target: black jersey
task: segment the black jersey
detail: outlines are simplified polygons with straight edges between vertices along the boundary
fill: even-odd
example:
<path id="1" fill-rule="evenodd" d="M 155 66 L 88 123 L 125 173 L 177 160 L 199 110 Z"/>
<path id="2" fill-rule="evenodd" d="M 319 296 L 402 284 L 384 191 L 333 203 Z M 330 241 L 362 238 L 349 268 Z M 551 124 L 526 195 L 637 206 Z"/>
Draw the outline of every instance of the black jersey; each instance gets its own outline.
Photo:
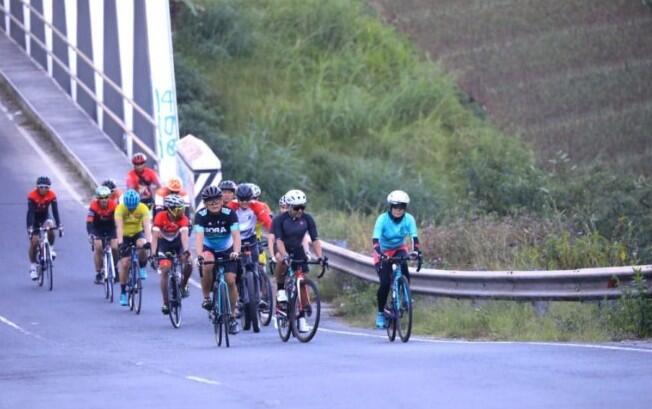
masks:
<path id="1" fill-rule="evenodd" d="M 295 219 L 290 216 L 288 212 L 285 212 L 274 218 L 273 224 L 274 234 L 276 238 L 282 240 L 288 252 L 292 253 L 297 250 L 302 249 L 302 241 L 307 231 L 312 240 L 314 241 L 319 238 L 315 222 L 311 215 L 303 213 L 303 216 Z"/>
<path id="2" fill-rule="evenodd" d="M 234 211 L 224 206 L 218 213 L 210 213 L 206 208 L 202 209 L 196 213 L 194 223 L 194 232 L 204 232 L 204 246 L 209 248 L 218 252 L 230 249 L 233 245 L 232 232 L 239 230 L 238 218 Z"/>

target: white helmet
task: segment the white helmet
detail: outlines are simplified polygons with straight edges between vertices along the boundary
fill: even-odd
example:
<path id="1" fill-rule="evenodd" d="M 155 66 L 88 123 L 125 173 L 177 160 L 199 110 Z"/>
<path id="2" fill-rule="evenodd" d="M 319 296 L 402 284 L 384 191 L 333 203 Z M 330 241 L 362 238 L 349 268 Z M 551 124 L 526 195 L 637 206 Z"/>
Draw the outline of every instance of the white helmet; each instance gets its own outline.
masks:
<path id="1" fill-rule="evenodd" d="M 396 191 L 392 191 L 387 197 L 387 200 L 388 204 L 392 205 L 399 204 L 405 204 L 405 205 L 409 204 L 410 200 L 410 199 L 407 193 L 403 191 L 399 190 L 394 190 Z"/>
<path id="2" fill-rule="evenodd" d="M 307 197 L 303 191 L 295 189 L 288 191 L 285 195 L 285 199 L 287 204 L 291 206 L 300 205 L 305 205 L 307 201 Z"/>

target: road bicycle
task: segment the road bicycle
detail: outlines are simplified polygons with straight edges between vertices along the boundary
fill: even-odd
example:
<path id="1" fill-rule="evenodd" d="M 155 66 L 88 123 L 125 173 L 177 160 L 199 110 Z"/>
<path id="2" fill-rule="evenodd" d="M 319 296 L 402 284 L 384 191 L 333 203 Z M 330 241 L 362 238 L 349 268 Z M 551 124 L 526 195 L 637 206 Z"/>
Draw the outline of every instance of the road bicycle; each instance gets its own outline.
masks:
<path id="1" fill-rule="evenodd" d="M 238 303 L 240 307 L 239 310 L 243 323 L 242 323 L 244 331 L 252 327 L 254 333 L 260 332 L 258 308 L 260 299 L 260 293 L 258 276 L 258 262 L 252 259 L 252 251 L 257 245 L 257 243 L 242 243 L 240 260 L 239 265 L 241 269 L 241 276 L 238 282 L 238 290 L 239 298 Z"/>
<path id="2" fill-rule="evenodd" d="M 310 341 L 315 336 L 319 324 L 321 308 L 319 292 L 316 284 L 303 273 L 302 264 L 321 265 L 322 268 L 318 278 L 322 277 L 329 264 L 318 261 L 296 260 L 290 260 L 285 281 L 285 288 L 288 298 L 287 306 L 277 302 L 275 318 L 279 335 L 283 341 L 287 342 L 291 334 L 300 341 L 305 343 Z"/>
<path id="3" fill-rule="evenodd" d="M 181 324 L 182 303 L 181 286 L 181 266 L 179 257 L 176 253 L 170 252 L 165 252 L 164 257 L 158 258 L 169 260 L 171 264 L 168 274 L 167 285 L 167 305 L 169 312 L 169 317 L 173 327 L 175 328 L 179 328 Z"/>
<path id="4" fill-rule="evenodd" d="M 56 228 L 50 227 L 45 227 L 41 226 L 38 230 L 39 234 L 38 241 L 38 245 L 36 250 L 37 270 L 38 277 L 37 281 L 39 286 L 42 286 L 46 280 L 48 284 L 49 291 L 53 291 L 53 278 L 54 260 L 52 256 L 51 246 L 47 237 L 47 233 Z M 59 228 L 59 237 L 63 236 L 63 230 Z M 31 229 L 30 231 L 30 237 L 31 235 Z"/>
<path id="5" fill-rule="evenodd" d="M 229 336 L 229 325 L 231 317 L 231 308 L 228 285 L 225 279 L 225 273 L 224 264 L 234 261 L 228 257 L 219 257 L 212 261 L 205 261 L 199 258 L 199 270 L 201 276 L 203 269 L 203 265 L 213 265 L 213 282 L 211 287 L 212 291 L 212 306 L 209 312 L 209 319 L 213 325 L 214 329 L 215 339 L 218 346 L 222 346 L 223 340 L 227 348 L 230 347 Z"/>
<path id="6" fill-rule="evenodd" d="M 391 342 L 395 340 L 397 332 L 402 342 L 408 342 L 411 334 L 413 315 L 413 308 L 410 288 L 408 279 L 402 274 L 401 263 L 416 259 L 418 263 L 416 271 L 421 269 L 422 260 L 420 255 L 414 251 L 407 256 L 389 257 L 382 260 L 382 263 L 390 263 L 392 266 L 392 284 L 388 301 L 384 309 L 384 313 L 387 323 L 387 331 L 388 337 Z"/>
<path id="7" fill-rule="evenodd" d="M 134 243 L 129 246 L 130 262 L 129 276 L 127 283 L 128 305 L 130 310 L 136 312 L 136 314 L 140 314 L 142 304 L 143 290 L 142 280 L 140 277 L 140 267 L 138 253 L 138 249 Z"/>
<path id="8" fill-rule="evenodd" d="M 104 290 L 105 298 L 109 300 L 110 304 L 114 302 L 114 285 L 116 281 L 117 274 L 116 273 L 115 263 L 111 246 L 111 236 L 102 236 L 100 238 L 103 251 L 102 256 L 102 270 L 104 278 Z M 94 242 L 95 238 L 92 238 L 91 243 L 91 251 L 94 252 L 95 248 Z"/>
<path id="9" fill-rule="evenodd" d="M 266 273 L 265 268 L 263 265 L 257 263 L 257 267 L 255 273 L 259 295 L 258 296 L 258 304 L 257 311 L 259 324 L 263 326 L 268 326 L 270 323 L 274 314 L 274 296 L 272 284 L 270 278 Z M 260 240 L 258 244 L 261 251 L 268 247 L 266 241 Z"/>

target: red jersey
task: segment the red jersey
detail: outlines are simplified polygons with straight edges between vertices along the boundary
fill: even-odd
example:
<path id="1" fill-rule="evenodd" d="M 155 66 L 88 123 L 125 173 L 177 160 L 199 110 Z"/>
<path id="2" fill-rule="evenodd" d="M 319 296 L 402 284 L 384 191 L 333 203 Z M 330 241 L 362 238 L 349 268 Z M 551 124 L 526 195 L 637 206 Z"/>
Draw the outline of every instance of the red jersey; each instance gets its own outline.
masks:
<path id="1" fill-rule="evenodd" d="M 111 226 L 115 226 L 115 222 L 114 213 L 117 206 L 117 202 L 111 199 L 108 200 L 106 208 L 103 208 L 100 204 L 98 199 L 93 199 L 89 206 L 87 217 L 87 223 L 91 223 L 96 225 Z"/>
<path id="2" fill-rule="evenodd" d="M 169 213 L 167 211 L 163 211 L 156 214 L 153 224 L 153 231 L 160 231 L 160 236 L 169 241 L 173 241 L 178 236 L 180 231 L 184 228 L 188 231 L 190 224 L 189 219 L 183 214 L 178 220 L 173 220 L 169 217 Z"/>
<path id="3" fill-rule="evenodd" d="M 142 199 L 150 199 L 154 195 L 150 185 L 160 186 L 160 182 L 157 173 L 150 168 L 145 167 L 141 173 L 137 173 L 134 168 L 128 173 L 126 182 L 127 188 L 136 190 L 140 195 Z"/>
<path id="4" fill-rule="evenodd" d="M 54 191 L 50 189 L 47 191 L 45 195 L 40 195 L 37 188 L 35 189 L 28 194 L 28 201 L 34 203 L 34 211 L 37 217 L 46 216 L 50 205 L 53 202 L 57 199 L 56 195 Z"/>

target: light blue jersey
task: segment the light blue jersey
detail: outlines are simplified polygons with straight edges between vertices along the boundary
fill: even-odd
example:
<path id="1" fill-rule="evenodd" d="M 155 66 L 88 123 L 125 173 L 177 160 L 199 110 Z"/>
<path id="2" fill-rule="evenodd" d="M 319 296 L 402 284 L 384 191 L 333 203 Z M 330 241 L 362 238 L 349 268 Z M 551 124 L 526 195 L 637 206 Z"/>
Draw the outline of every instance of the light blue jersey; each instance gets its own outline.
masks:
<path id="1" fill-rule="evenodd" d="M 411 214 L 406 213 L 400 222 L 396 223 L 392 220 L 388 212 L 386 212 L 378 216 L 374 229 L 372 239 L 378 239 L 380 244 L 381 250 L 384 251 L 395 249 L 401 247 L 405 242 L 406 237 L 418 237 L 416 223 L 414 218 Z"/>

